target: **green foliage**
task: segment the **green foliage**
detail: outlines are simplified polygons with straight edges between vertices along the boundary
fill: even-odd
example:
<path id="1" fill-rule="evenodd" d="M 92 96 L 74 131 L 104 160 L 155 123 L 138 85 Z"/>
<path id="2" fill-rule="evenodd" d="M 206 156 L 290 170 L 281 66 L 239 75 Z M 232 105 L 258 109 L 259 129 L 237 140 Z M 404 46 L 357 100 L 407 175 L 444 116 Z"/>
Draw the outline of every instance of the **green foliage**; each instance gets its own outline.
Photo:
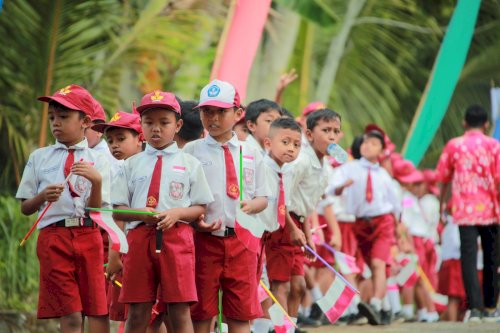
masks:
<path id="1" fill-rule="evenodd" d="M 35 232 L 22 248 L 19 245 L 20 241 L 29 229 L 35 217 L 26 217 L 20 211 L 20 206 L 19 201 L 12 197 L 1 196 L 0 201 L 0 310 L 15 309 L 13 310 L 33 311 L 37 302 L 39 277 L 39 266 L 36 254 L 37 232 Z"/>

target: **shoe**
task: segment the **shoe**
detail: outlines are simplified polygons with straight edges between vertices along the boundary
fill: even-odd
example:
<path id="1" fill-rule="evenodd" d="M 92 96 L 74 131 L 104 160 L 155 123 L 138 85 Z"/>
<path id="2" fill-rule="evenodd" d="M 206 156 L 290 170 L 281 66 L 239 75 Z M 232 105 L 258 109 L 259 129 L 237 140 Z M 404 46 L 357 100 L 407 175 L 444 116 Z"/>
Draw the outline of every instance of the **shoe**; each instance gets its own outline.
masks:
<path id="1" fill-rule="evenodd" d="M 391 310 L 387 311 L 381 310 L 380 315 L 381 324 L 384 325 L 390 325 L 392 322 L 392 312 Z"/>
<path id="2" fill-rule="evenodd" d="M 323 314 L 323 312 L 317 303 L 313 303 L 311 306 L 311 310 L 309 316 L 311 319 L 318 321 L 320 320 Z"/>
<path id="3" fill-rule="evenodd" d="M 482 317 L 482 321 L 486 323 L 495 323 L 500 322 L 500 311 L 496 309 L 486 309 L 483 313 Z"/>
<path id="4" fill-rule="evenodd" d="M 406 319 L 401 311 L 394 313 L 393 316 L 393 323 L 401 323 L 405 322 Z"/>
<path id="5" fill-rule="evenodd" d="M 341 317 L 332 325 L 337 326 L 346 326 L 348 324 L 350 315 L 346 315 Z M 328 319 L 325 315 L 324 317 L 328 323 L 325 325 L 329 325 L 330 323 Z"/>
<path id="6" fill-rule="evenodd" d="M 378 311 L 371 305 L 364 302 L 360 302 L 358 305 L 358 309 L 361 314 L 367 318 L 370 325 L 379 325 L 381 324 L 380 311 Z"/>
<path id="7" fill-rule="evenodd" d="M 300 328 L 296 328 L 295 331 L 295 333 L 306 333 L 308 332 Z"/>
<path id="8" fill-rule="evenodd" d="M 482 321 L 481 316 L 482 318 L 482 314 L 481 311 L 478 309 L 471 309 L 470 314 L 468 321 L 468 322 L 473 323 L 479 323 Z"/>
<path id="9" fill-rule="evenodd" d="M 302 326 L 313 327 L 317 327 L 321 326 L 321 322 L 318 320 L 313 319 L 309 317 L 306 317 L 300 314 L 299 313 L 297 320 L 297 324 L 299 324 Z"/>
<path id="10" fill-rule="evenodd" d="M 350 315 L 350 320 L 348 324 L 351 325 L 364 325 L 368 324 L 368 319 L 360 313 L 358 312 L 359 313 Z"/>

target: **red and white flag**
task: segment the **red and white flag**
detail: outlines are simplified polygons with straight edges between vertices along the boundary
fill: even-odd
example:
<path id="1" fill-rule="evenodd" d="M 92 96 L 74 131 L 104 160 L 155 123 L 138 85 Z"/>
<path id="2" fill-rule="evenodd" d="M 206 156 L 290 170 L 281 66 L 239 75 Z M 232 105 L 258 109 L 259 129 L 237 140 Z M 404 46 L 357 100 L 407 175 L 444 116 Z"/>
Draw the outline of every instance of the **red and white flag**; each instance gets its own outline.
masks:
<path id="1" fill-rule="evenodd" d="M 434 292 L 432 293 L 431 294 L 431 298 L 436 308 L 436 310 L 440 312 L 445 311 L 448 306 L 448 300 L 449 302 L 448 296 Z"/>
<path id="2" fill-rule="evenodd" d="M 102 211 L 90 211 L 89 214 L 91 219 L 109 234 L 112 244 L 112 249 L 124 254 L 128 253 L 128 244 L 127 239 L 125 234 L 118 226 L 114 221 L 112 217 L 112 212 Z"/>
<path id="3" fill-rule="evenodd" d="M 417 282 L 419 278 L 417 267 L 417 263 L 414 257 L 405 256 L 400 260 L 400 264 L 403 266 L 399 273 L 396 275 L 395 279 L 398 284 L 403 287 L 413 287 Z"/>
<path id="4" fill-rule="evenodd" d="M 346 254 L 339 251 L 335 251 L 334 253 L 337 265 L 338 265 L 341 274 L 345 275 L 352 274 L 356 274 L 361 273 L 361 271 L 356 262 L 356 258 L 352 256 Z"/>
<path id="5" fill-rule="evenodd" d="M 258 290 L 258 297 L 259 303 L 263 303 L 262 302 L 270 297 L 263 287 L 259 283 Z"/>
<path id="6" fill-rule="evenodd" d="M 336 322 L 343 314 L 349 306 L 356 292 L 346 285 L 340 278 L 336 277 L 325 296 L 318 300 L 317 303 L 325 315 L 332 324 Z"/>
<path id="7" fill-rule="evenodd" d="M 236 214 L 235 228 L 235 232 L 237 237 L 244 245 L 247 249 L 257 254 L 260 250 L 261 244 L 261 237 L 265 231 L 265 227 L 264 223 L 257 218 L 253 216 L 247 214 L 243 212 L 238 208 Z"/>
<path id="8" fill-rule="evenodd" d="M 291 332 L 291 330 L 294 326 L 293 324 L 283 312 L 279 306 L 279 305 L 275 303 L 268 310 L 271 320 L 273 323 L 275 330 L 276 333 L 286 333 Z"/>

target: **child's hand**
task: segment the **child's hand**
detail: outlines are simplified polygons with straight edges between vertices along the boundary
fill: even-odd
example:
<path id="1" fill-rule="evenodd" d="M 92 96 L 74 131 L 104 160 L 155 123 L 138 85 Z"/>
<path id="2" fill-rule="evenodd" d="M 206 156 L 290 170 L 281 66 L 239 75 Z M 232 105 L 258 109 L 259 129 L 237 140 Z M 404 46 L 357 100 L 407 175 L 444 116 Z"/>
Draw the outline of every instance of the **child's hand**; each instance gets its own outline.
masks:
<path id="1" fill-rule="evenodd" d="M 51 184 L 46 187 L 43 191 L 43 197 L 44 201 L 50 202 L 54 202 L 58 201 L 61 195 L 64 190 L 64 185 L 62 184 Z"/>
<path id="2" fill-rule="evenodd" d="M 156 215 L 140 215 L 141 217 L 141 221 L 145 223 L 145 224 L 154 225 L 152 224 L 156 225 L 159 221 L 159 220 Z M 143 211 L 156 213 L 155 209 L 151 207 L 145 207 L 139 210 Z"/>
<path id="3" fill-rule="evenodd" d="M 346 182 L 337 188 L 335 190 L 335 195 L 341 195 L 344 190 L 345 189 L 350 186 L 354 183 L 353 179 L 348 179 Z"/>
<path id="4" fill-rule="evenodd" d="M 308 260 L 313 262 L 316 261 L 316 256 L 311 252 L 307 249 L 305 249 L 305 255 Z M 307 243 L 307 244 L 310 248 L 316 252 L 316 248 L 314 243 L 312 240 L 308 240 Z"/>
<path id="5" fill-rule="evenodd" d="M 77 175 L 81 176 L 89 180 L 92 184 L 96 184 L 101 182 L 102 178 L 99 172 L 93 167 L 94 163 L 82 162 L 75 162 L 71 168 L 71 173 Z"/>
<path id="6" fill-rule="evenodd" d="M 290 240 L 293 245 L 299 246 L 303 246 L 307 243 L 305 235 L 303 231 L 296 227 L 290 232 Z"/>
<path id="7" fill-rule="evenodd" d="M 298 75 L 295 69 L 296 68 L 292 68 L 288 73 L 281 74 L 277 89 L 279 90 L 283 90 L 290 84 L 298 78 Z"/>
<path id="8" fill-rule="evenodd" d="M 241 211 L 247 214 L 252 214 L 253 210 L 253 208 L 251 204 L 251 201 L 247 201 L 243 200 L 244 201 L 240 201 L 240 205 Z"/>
<path id="9" fill-rule="evenodd" d="M 157 225 L 157 230 L 167 230 L 171 228 L 180 218 L 180 213 L 179 208 L 174 208 L 159 213 L 156 217 L 159 221 Z"/>
<path id="10" fill-rule="evenodd" d="M 211 232 L 209 233 L 216 231 L 220 229 L 222 225 L 222 220 L 220 219 L 212 224 L 210 224 L 206 223 L 204 219 L 206 217 L 202 214 L 197 220 L 193 222 L 193 226 L 197 231 L 202 232 Z"/>
<path id="11" fill-rule="evenodd" d="M 335 249 L 335 250 L 339 251 L 341 250 L 342 240 L 340 234 L 334 234 L 331 239 L 329 243 L 329 245 Z"/>
<path id="12" fill-rule="evenodd" d="M 118 252 L 110 249 L 110 251 L 108 261 L 108 265 L 106 268 L 106 275 L 109 280 L 115 280 L 117 274 L 118 274 L 122 271 L 123 267 L 123 265 Z"/>

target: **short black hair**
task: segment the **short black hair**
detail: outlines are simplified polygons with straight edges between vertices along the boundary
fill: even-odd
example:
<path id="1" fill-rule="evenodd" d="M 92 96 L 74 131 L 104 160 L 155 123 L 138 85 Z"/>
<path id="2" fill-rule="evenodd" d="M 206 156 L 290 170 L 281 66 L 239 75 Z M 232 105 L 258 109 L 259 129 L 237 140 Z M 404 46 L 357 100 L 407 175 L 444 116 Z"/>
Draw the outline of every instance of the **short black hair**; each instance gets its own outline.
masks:
<path id="1" fill-rule="evenodd" d="M 478 128 L 483 126 L 488 120 L 488 114 L 484 108 L 482 106 L 478 105 L 471 105 L 466 109 L 465 116 L 465 121 L 467 125 L 473 128 Z"/>
<path id="2" fill-rule="evenodd" d="M 259 99 L 248 104 L 245 110 L 245 121 L 249 121 L 256 124 L 258 118 L 262 113 L 271 111 L 272 110 L 276 110 L 282 115 L 281 107 L 276 102 L 266 99 Z"/>
<path id="3" fill-rule="evenodd" d="M 51 106 L 54 110 L 59 111 L 70 112 L 68 111 L 78 112 L 79 114 L 79 119 L 83 119 L 86 115 L 86 113 L 80 110 L 78 110 L 72 109 L 67 107 L 62 104 L 55 101 L 50 101 L 49 104 L 49 109 Z"/>
<path id="4" fill-rule="evenodd" d="M 271 123 L 269 133 L 270 133 L 275 129 L 289 129 L 296 132 L 301 133 L 301 131 L 302 133 L 300 125 L 292 118 L 282 117 L 275 120 Z"/>
<path id="5" fill-rule="evenodd" d="M 198 110 L 194 109 L 198 104 L 198 102 L 193 100 L 189 100 L 180 102 L 181 110 L 182 114 L 180 119 L 183 119 L 183 124 L 181 128 L 178 133 L 178 136 L 183 140 L 188 142 L 193 141 L 199 138 L 203 132 L 203 126 L 200 118 L 200 114 Z"/>
<path id="6" fill-rule="evenodd" d="M 309 130 L 313 130 L 318 124 L 320 120 L 328 121 L 337 120 L 341 123 L 341 115 L 336 112 L 330 109 L 320 109 L 313 112 L 308 115 L 306 121 L 308 131 Z"/>
<path id="7" fill-rule="evenodd" d="M 363 135 L 359 135 L 354 138 L 353 141 L 351 145 L 351 154 L 354 159 L 361 159 L 362 155 L 361 157 L 360 149 L 362 142 L 363 144 L 364 137 Z"/>
<path id="8" fill-rule="evenodd" d="M 364 138 L 363 139 L 371 138 L 375 138 L 379 140 L 381 143 L 383 149 L 385 149 L 386 145 L 385 144 L 385 140 L 383 134 L 379 131 L 375 130 L 371 130 L 364 134 Z"/>
<path id="9" fill-rule="evenodd" d="M 291 112 L 287 109 L 281 106 L 282 116 L 283 117 L 285 117 L 293 119 L 295 118 Z"/>

